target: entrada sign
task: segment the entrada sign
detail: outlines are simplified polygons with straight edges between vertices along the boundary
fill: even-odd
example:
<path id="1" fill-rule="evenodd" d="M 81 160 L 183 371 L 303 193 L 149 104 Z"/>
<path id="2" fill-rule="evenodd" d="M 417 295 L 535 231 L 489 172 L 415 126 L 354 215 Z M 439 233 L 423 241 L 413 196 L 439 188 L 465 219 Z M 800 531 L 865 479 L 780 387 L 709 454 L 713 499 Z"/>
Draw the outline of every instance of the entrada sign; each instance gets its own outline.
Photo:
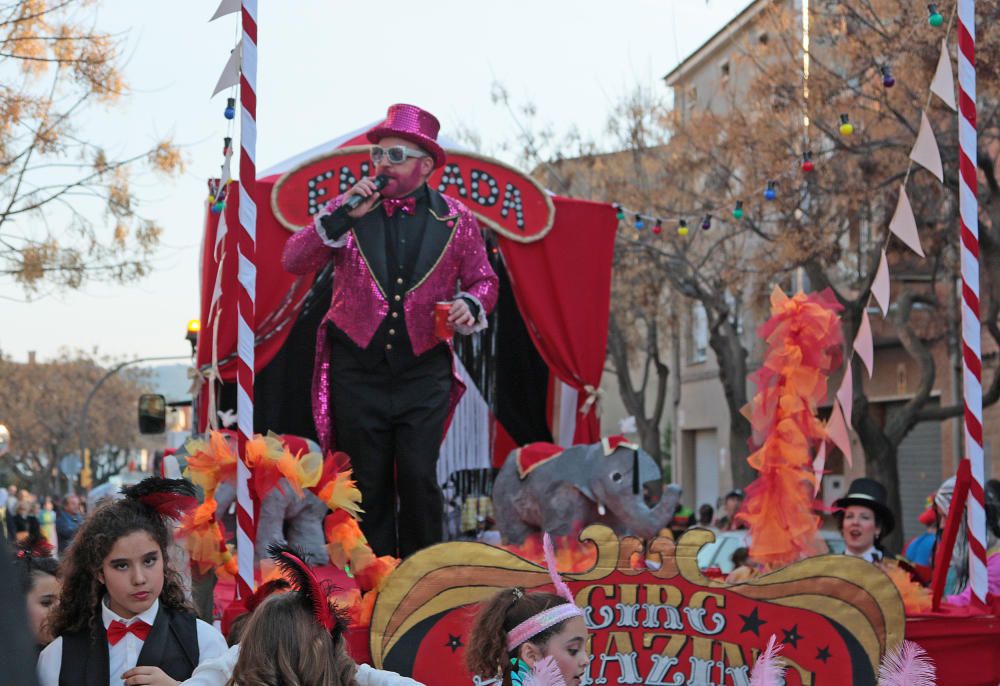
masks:
<path id="1" fill-rule="evenodd" d="M 696 553 L 713 535 L 707 530 L 692 530 L 675 546 L 670 538 L 654 539 L 646 554 L 663 562 L 658 570 L 632 570 L 626 561 L 643 547 L 636 538 L 619 539 L 605 526 L 590 526 L 580 536 L 598 546 L 597 564 L 588 572 L 563 575 L 590 627 L 590 667 L 581 684 L 648 684 L 654 686 L 748 686 L 752 664 L 773 634 L 783 645 L 787 686 L 875 686 L 878 663 L 886 649 L 903 640 L 903 606 L 891 581 L 878 568 L 859 560 L 836 555 L 809 559 L 745 584 L 730 586 L 705 578 L 697 568 Z M 489 681 L 463 672 L 461 655 L 478 602 L 507 586 L 550 589 L 545 569 L 504 550 L 477 543 L 449 543 L 432 547 L 409 558 L 391 575 L 377 600 L 370 631 L 371 655 L 376 666 L 407 674 L 427 684 L 483 685 Z"/>
<path id="2" fill-rule="evenodd" d="M 555 214 L 554 205 L 548 193 L 534 179 L 498 161 L 471 153 L 448 151 L 448 162 L 432 174 L 429 180 L 430 186 L 465 203 L 477 216 L 482 223 L 504 236 L 518 242 L 532 242 L 543 238 L 552 226 Z M 291 230 L 297 230 L 309 223 L 311 217 L 333 198 L 349 189 L 363 176 L 372 176 L 374 167 L 366 146 L 353 146 L 340 149 L 310 161 L 283 175 L 274 186 L 271 199 L 273 212 L 281 224 Z"/>

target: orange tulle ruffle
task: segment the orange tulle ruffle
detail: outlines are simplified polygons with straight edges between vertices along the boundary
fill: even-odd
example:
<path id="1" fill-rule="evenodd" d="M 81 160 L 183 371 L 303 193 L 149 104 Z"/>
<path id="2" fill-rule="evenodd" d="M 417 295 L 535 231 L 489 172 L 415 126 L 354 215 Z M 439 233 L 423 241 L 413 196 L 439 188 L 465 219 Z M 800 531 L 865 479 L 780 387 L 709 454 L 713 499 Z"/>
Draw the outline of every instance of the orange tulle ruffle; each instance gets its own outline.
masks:
<path id="1" fill-rule="evenodd" d="M 826 437 L 825 425 L 815 417 L 818 405 L 826 400 L 828 376 L 842 364 L 842 335 L 838 314 L 841 308 L 830 290 L 789 297 L 776 288 L 771 297 L 772 315 L 758 332 L 768 345 L 762 366 L 749 380 L 758 388 L 754 399 L 743 411 L 752 425 L 752 442 L 756 449 L 747 460 L 759 476 L 748 488 L 744 508 L 738 517 L 750 527 L 752 558 L 766 567 L 777 567 L 815 553 L 819 521 L 813 507 L 816 480 L 812 466 L 813 452 Z"/>

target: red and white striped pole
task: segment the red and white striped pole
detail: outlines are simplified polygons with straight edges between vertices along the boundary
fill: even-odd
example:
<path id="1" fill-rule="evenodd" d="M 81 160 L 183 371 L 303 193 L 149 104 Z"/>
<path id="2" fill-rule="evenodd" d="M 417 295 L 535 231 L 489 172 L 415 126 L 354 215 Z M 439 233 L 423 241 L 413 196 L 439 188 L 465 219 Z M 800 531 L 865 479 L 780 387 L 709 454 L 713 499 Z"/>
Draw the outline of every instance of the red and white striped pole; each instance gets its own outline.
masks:
<path id="1" fill-rule="evenodd" d="M 959 114 L 961 250 L 963 357 L 964 362 L 965 444 L 965 457 L 970 463 L 972 477 L 967 504 L 967 519 L 970 545 L 969 578 L 973 597 L 984 605 L 987 591 L 986 524 L 984 501 L 984 458 L 983 441 L 979 259 L 976 87 L 975 56 L 975 0 L 958 0 L 958 38 Z"/>
<path id="2" fill-rule="evenodd" d="M 254 403 L 256 242 L 257 209 L 255 203 L 256 174 L 255 163 L 256 136 L 257 0 L 242 0 L 242 26 L 240 96 L 241 108 L 240 133 L 241 150 L 239 173 L 240 198 L 239 203 L 240 230 L 237 241 L 238 251 L 238 278 L 240 285 L 238 292 L 237 392 L 238 452 L 240 458 L 237 464 L 237 550 L 238 571 L 237 588 L 239 597 L 248 598 L 255 588 L 255 573 L 254 554 L 256 531 L 250 485 L 252 474 L 245 460 L 245 445 L 253 436 Z"/>

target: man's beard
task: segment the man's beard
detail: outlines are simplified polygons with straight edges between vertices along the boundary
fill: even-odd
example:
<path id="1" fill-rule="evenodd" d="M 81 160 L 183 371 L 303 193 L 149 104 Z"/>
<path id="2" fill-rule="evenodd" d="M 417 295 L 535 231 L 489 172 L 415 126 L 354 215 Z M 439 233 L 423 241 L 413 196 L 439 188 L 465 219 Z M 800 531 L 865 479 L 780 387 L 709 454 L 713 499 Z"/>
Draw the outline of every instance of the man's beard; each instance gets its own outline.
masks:
<path id="1" fill-rule="evenodd" d="M 424 176 L 418 164 L 410 173 L 402 174 L 398 174 L 394 171 L 389 175 L 390 181 L 382 192 L 382 195 L 386 197 L 404 197 L 418 188 L 425 182 Z"/>

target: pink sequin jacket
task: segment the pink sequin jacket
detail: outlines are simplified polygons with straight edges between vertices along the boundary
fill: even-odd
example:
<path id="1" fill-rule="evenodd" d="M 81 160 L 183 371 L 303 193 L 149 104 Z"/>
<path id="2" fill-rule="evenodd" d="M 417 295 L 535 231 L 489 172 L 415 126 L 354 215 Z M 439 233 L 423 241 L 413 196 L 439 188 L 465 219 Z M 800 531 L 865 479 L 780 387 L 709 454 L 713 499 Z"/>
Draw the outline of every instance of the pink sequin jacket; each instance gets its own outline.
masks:
<path id="1" fill-rule="evenodd" d="M 389 311 L 384 285 L 389 279 L 384 246 L 384 225 L 377 207 L 354 222 L 354 227 L 336 241 L 329 241 L 319 226 L 319 218 L 339 207 L 343 194 L 327 204 L 310 225 L 295 233 L 286 243 L 282 258 L 283 267 L 293 275 L 316 272 L 332 259 L 334 266 L 331 304 L 318 330 L 313 382 L 313 413 L 319 440 L 325 451 L 333 447 L 333 428 L 330 424 L 329 401 L 329 374 L 330 353 L 326 327 L 331 322 L 362 348 L 366 348 Z M 458 332 L 470 333 L 486 327 L 486 316 L 495 306 L 498 294 L 498 278 L 489 264 L 479 226 L 472 212 L 460 202 L 430 189 L 428 219 L 413 273 L 415 283 L 402 298 L 405 323 L 415 355 L 427 352 L 440 341 L 434 336 L 433 310 L 436 302 L 454 300 L 458 294 L 470 297 L 480 305 L 480 318 L 474 326 Z M 464 389 L 457 377 L 451 395 L 451 410 L 456 404 Z"/>

